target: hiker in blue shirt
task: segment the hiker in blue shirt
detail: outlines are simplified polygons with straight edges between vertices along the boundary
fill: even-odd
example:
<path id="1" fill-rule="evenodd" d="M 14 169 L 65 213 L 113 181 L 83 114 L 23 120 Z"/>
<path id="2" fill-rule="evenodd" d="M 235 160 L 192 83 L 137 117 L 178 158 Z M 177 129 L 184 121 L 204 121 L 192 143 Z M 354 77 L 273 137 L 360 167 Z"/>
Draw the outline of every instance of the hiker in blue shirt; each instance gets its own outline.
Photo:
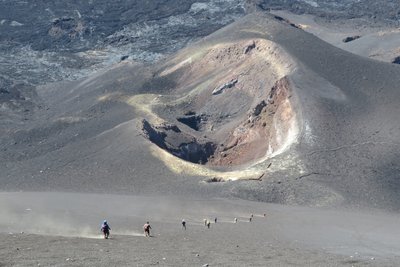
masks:
<path id="1" fill-rule="evenodd" d="M 108 224 L 106 220 L 104 220 L 101 226 L 101 229 L 100 229 L 104 235 L 104 238 L 107 239 L 108 239 L 110 232 L 111 228 Z"/>

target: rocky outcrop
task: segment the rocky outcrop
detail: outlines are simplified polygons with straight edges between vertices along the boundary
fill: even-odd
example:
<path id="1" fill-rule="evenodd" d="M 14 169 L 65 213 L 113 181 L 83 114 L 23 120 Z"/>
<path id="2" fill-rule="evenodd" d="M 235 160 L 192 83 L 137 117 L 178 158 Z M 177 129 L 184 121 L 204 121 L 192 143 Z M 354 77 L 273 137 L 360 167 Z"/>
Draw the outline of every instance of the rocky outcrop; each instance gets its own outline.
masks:
<path id="1" fill-rule="evenodd" d="M 226 83 L 225 83 L 222 85 L 218 87 L 213 90 L 212 95 L 216 95 L 220 94 L 226 89 L 228 89 L 234 87 L 235 85 L 238 81 L 237 77 L 236 79 L 233 79 Z"/>
<path id="2" fill-rule="evenodd" d="M 288 24 L 289 25 L 295 28 L 301 29 L 301 27 L 300 26 L 295 24 L 296 23 L 293 23 L 287 19 L 284 18 L 280 16 L 275 15 L 274 17 L 275 19 Z"/>
<path id="3" fill-rule="evenodd" d="M 59 38 L 69 38 L 73 39 L 83 35 L 89 32 L 89 30 L 84 21 L 80 19 L 76 19 L 72 17 L 63 17 L 61 18 L 57 18 L 53 20 L 52 25 L 48 33 L 51 37 L 58 39 Z"/>
<path id="4" fill-rule="evenodd" d="M 244 49 L 244 52 L 242 53 L 247 54 L 255 48 L 256 48 L 256 44 L 255 41 L 252 41 L 251 44 L 247 45 Z"/>
<path id="5" fill-rule="evenodd" d="M 392 60 L 393 65 L 394 64 L 400 64 L 400 56 L 397 57 Z"/>
<path id="6" fill-rule="evenodd" d="M 267 106 L 267 104 L 263 99 L 253 110 L 251 115 L 253 116 L 257 116 L 260 115 L 261 111 L 262 113 L 263 108 Z"/>
<path id="7" fill-rule="evenodd" d="M 360 35 L 357 35 L 353 36 L 349 36 L 343 39 L 342 41 L 345 43 L 347 43 L 355 40 L 361 38 L 361 37 Z"/>
<path id="8" fill-rule="evenodd" d="M 226 139 L 224 143 L 220 145 L 211 159 L 209 164 L 216 165 L 239 165 L 249 161 L 269 155 L 272 156 L 285 150 L 295 140 L 297 128 L 296 115 L 289 100 L 290 92 L 290 85 L 288 79 L 285 77 L 276 82 L 274 86 L 270 89 L 267 99 L 262 100 L 248 113 L 248 119 L 240 124 L 236 128 Z"/>
<path id="9" fill-rule="evenodd" d="M 143 119 L 142 122 L 142 131 L 145 137 L 155 144 L 161 148 L 166 149 L 167 147 L 165 141 L 166 135 L 164 132 L 160 131 L 159 131 L 146 120 Z"/>
<path id="10" fill-rule="evenodd" d="M 200 164 L 205 164 L 208 162 L 209 158 L 214 152 L 216 148 L 215 144 L 209 141 L 200 141 L 196 138 L 188 134 L 181 131 L 176 125 L 168 124 L 153 125 L 143 118 L 142 123 L 142 130 L 143 136 L 159 147 L 167 151 L 175 156 L 187 161 Z"/>
<path id="11" fill-rule="evenodd" d="M 193 115 L 188 115 L 181 117 L 177 118 L 178 121 L 184 124 L 197 131 L 198 131 L 206 125 L 208 119 L 207 115 L 203 114 L 199 115 L 191 114 Z"/>

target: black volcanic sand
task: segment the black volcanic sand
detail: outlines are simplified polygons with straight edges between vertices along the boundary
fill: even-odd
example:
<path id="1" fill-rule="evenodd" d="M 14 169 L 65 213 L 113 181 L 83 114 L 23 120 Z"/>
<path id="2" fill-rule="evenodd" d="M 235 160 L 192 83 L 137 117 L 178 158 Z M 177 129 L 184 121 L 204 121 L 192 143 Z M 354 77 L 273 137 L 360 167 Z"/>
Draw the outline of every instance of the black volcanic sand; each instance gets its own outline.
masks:
<path id="1" fill-rule="evenodd" d="M 371 212 L 326 210 L 266 204 L 239 200 L 205 199 L 191 199 L 164 197 L 146 197 L 55 193 L 21 193 L 0 193 L 0 224 L 2 231 L 0 245 L 0 265 L 5 266 L 134 266 L 201 266 L 205 264 L 212 266 L 393 266 L 399 259 L 400 243 L 397 238 L 400 233 L 397 226 L 399 219 L 398 215 L 375 211 Z M 102 240 L 98 227 L 104 218 L 108 219 L 112 229 L 110 240 Z M 142 226 L 148 219 L 152 226 L 150 239 L 142 235 Z M 204 219 L 213 220 L 216 216 L 219 221 L 208 229 L 203 224 Z M 182 230 L 180 222 L 183 217 L 187 222 L 187 230 Z M 251 214 L 255 215 L 252 222 L 247 222 Z M 233 224 L 235 216 L 239 221 Z"/>

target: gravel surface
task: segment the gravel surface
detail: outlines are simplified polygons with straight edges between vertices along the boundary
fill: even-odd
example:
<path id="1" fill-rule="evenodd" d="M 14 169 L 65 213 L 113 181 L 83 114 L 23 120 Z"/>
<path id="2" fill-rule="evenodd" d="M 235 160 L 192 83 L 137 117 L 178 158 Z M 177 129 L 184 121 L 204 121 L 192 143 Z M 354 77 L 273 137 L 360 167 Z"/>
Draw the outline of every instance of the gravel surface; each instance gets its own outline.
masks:
<path id="1" fill-rule="evenodd" d="M 400 257 L 398 253 L 400 244 L 396 239 L 398 215 L 394 215 L 375 211 L 369 212 L 310 209 L 235 200 L 209 199 L 191 199 L 164 197 L 142 197 L 54 193 L 4 193 L 0 195 L 1 203 L 1 229 L 9 231 L 1 234 L 0 249 L 0 263 L 5 266 L 165 266 L 249 266 L 395 266 Z M 102 239 L 98 232 L 98 225 L 106 217 L 112 227 L 110 239 L 106 240 Z M 152 227 L 151 237 L 147 238 L 141 233 L 142 226 L 148 219 Z M 204 218 L 214 221 L 214 216 L 218 219 L 217 223 L 212 223 L 209 230 L 203 224 Z M 187 221 L 187 230 L 183 230 L 180 223 L 183 218 Z M 254 217 L 252 223 L 248 221 L 252 213 Z M 238 218 L 238 223 L 233 223 L 234 217 Z"/>

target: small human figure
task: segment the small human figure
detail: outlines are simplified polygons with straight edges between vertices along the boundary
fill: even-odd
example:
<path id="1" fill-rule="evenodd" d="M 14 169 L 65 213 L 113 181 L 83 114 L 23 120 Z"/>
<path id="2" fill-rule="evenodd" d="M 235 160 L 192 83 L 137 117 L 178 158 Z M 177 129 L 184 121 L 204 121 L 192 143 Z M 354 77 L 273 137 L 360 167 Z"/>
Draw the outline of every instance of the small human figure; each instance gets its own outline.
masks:
<path id="1" fill-rule="evenodd" d="M 186 223 L 185 219 L 182 219 L 182 226 L 185 231 L 186 229 Z"/>
<path id="2" fill-rule="evenodd" d="M 252 222 L 252 217 L 250 217 L 249 220 L 249 222 Z"/>
<path id="3" fill-rule="evenodd" d="M 104 236 L 104 239 L 108 239 L 109 237 L 110 232 L 111 228 L 108 224 L 107 220 L 104 220 L 101 226 L 101 229 L 100 229 Z"/>
<path id="4" fill-rule="evenodd" d="M 237 221 L 237 218 L 234 218 L 234 223 L 237 223 L 238 219 Z"/>
<path id="5" fill-rule="evenodd" d="M 147 221 L 145 225 L 144 223 L 143 230 L 144 228 L 144 233 L 146 237 L 150 237 L 150 229 L 152 229 L 148 221 Z"/>
<path id="6" fill-rule="evenodd" d="M 204 225 L 207 226 L 207 219 L 204 219 Z"/>
<path id="7" fill-rule="evenodd" d="M 215 217 L 214 222 L 217 223 L 217 217 Z"/>
<path id="8" fill-rule="evenodd" d="M 207 227 L 209 230 L 211 223 L 208 219 L 207 223 Z"/>

